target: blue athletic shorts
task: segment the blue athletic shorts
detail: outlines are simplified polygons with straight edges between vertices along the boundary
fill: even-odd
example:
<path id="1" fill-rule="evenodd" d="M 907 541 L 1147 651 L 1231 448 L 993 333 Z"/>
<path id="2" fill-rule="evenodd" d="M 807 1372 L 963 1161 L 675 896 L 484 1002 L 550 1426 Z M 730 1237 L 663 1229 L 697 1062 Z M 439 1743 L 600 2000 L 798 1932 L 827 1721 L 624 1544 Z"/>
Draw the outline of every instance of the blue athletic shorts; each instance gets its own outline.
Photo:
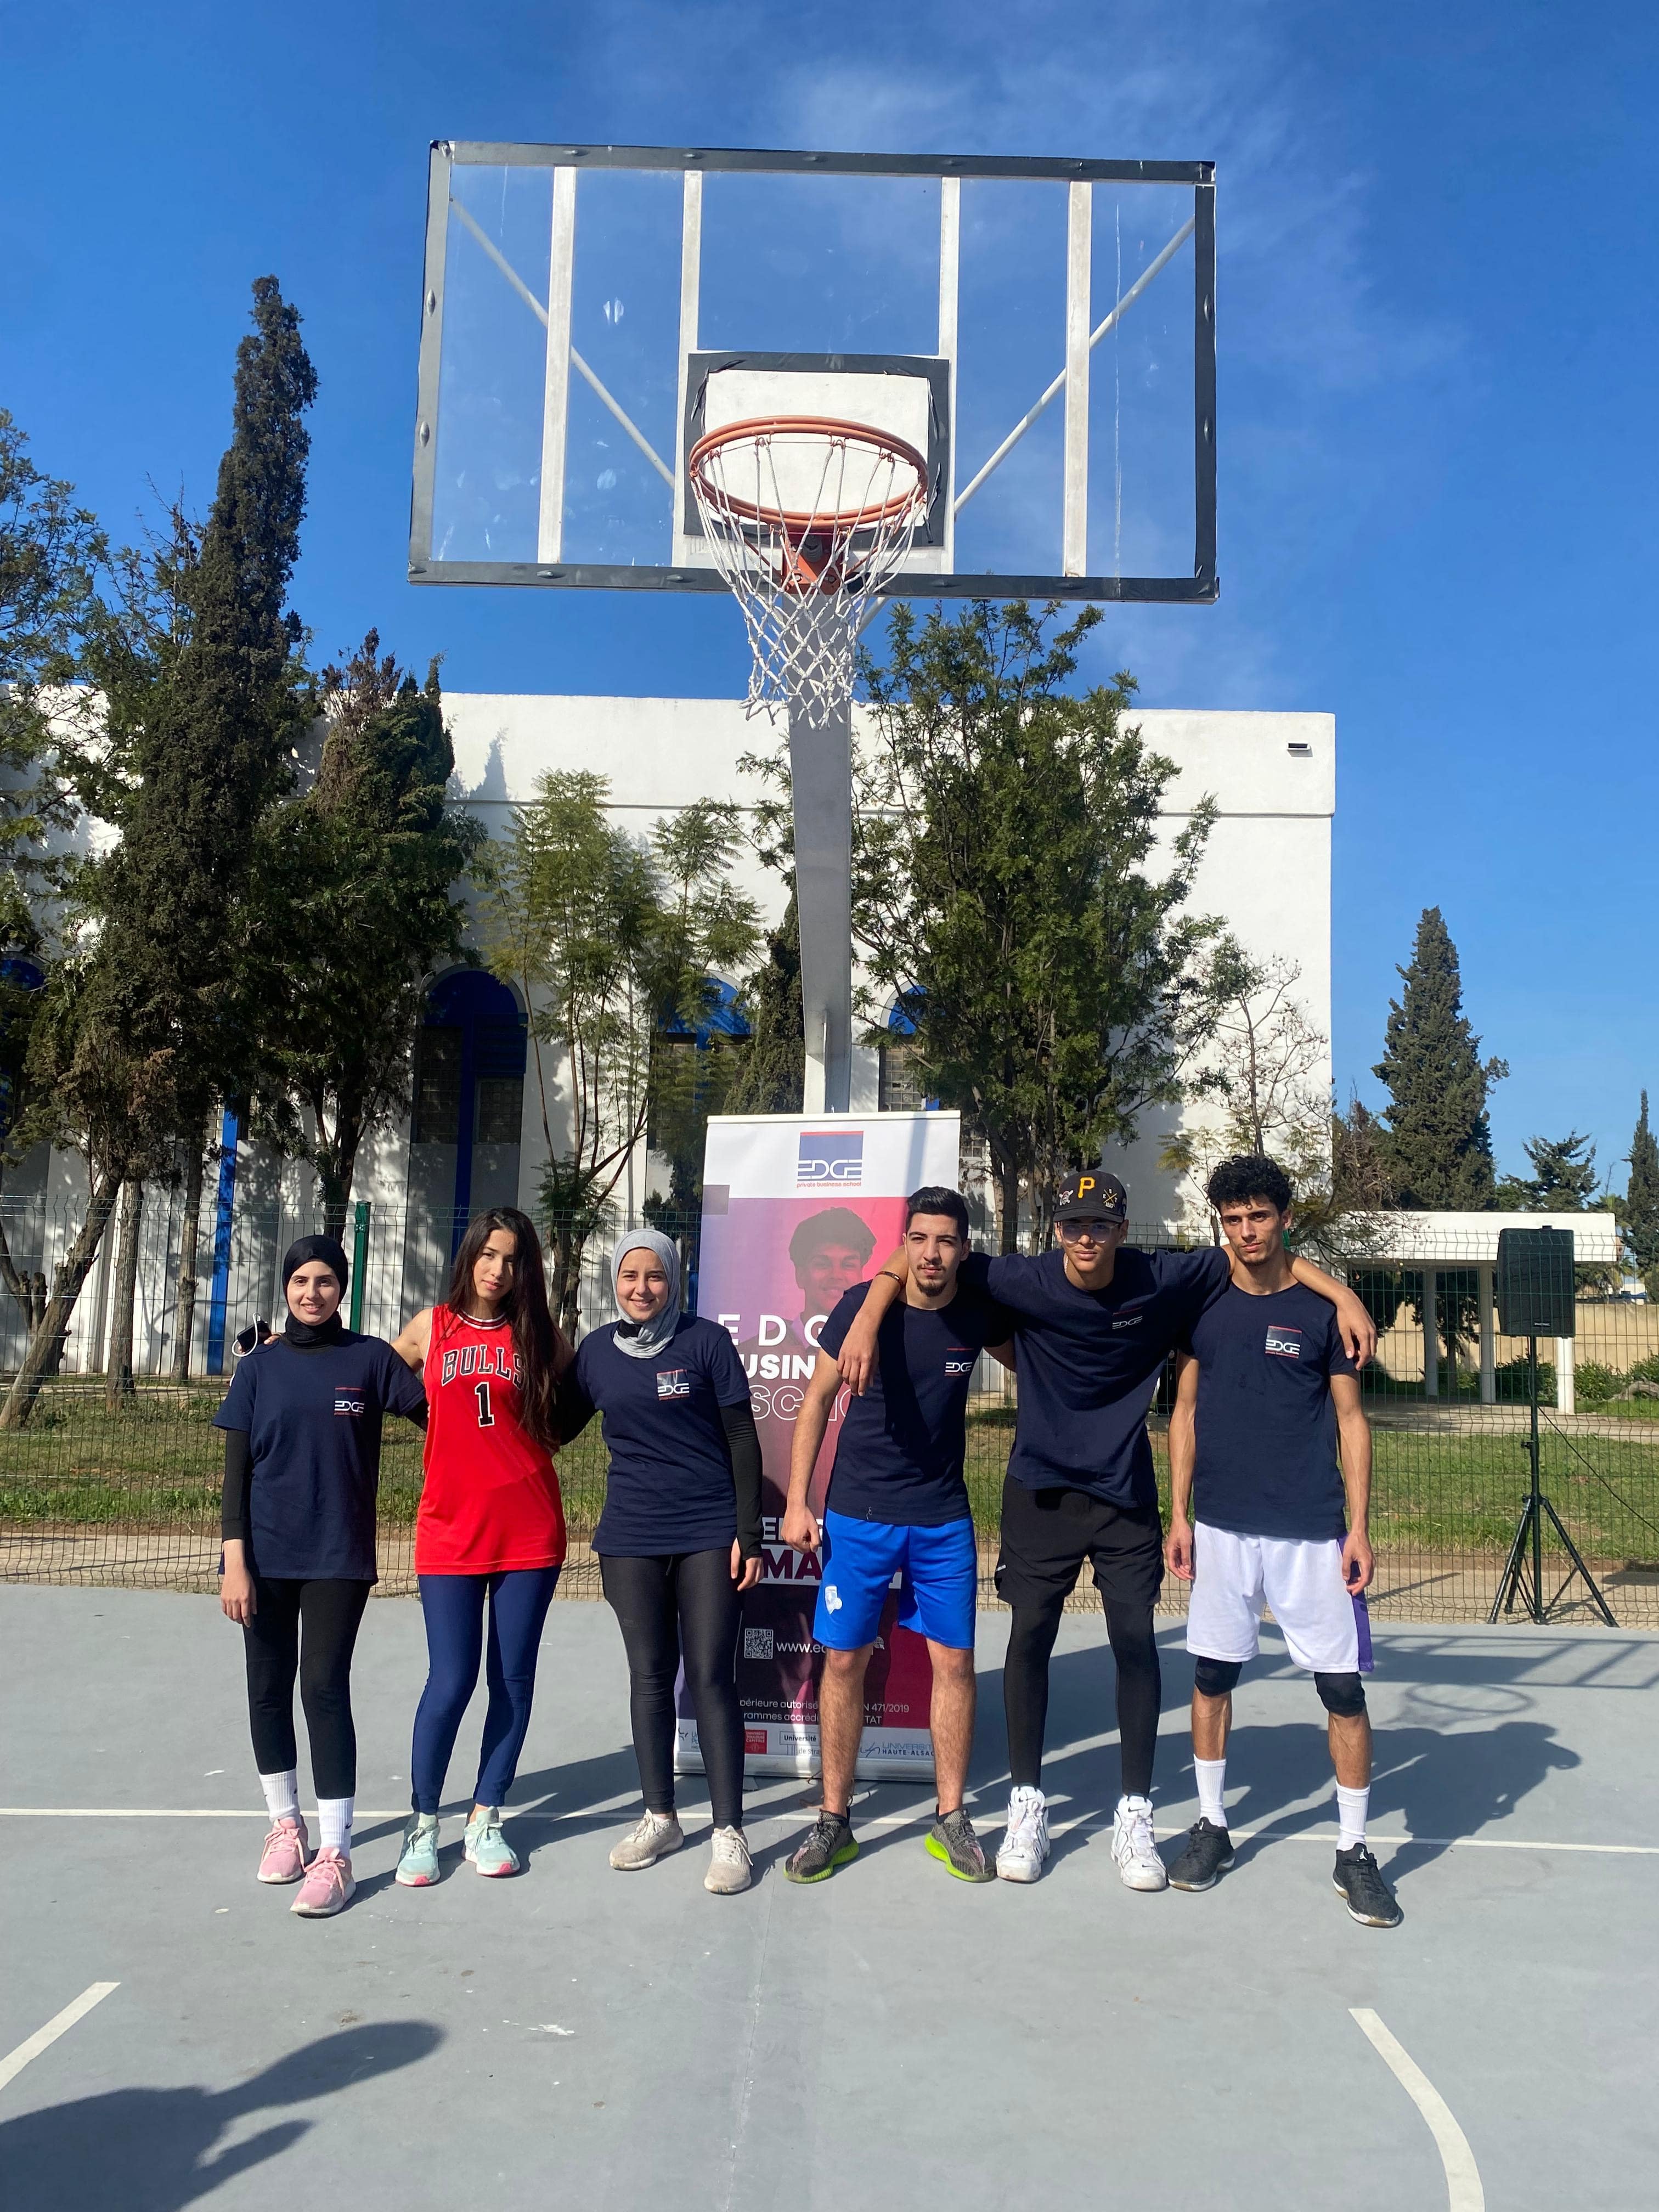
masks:
<path id="1" fill-rule="evenodd" d="M 823 1575 L 812 1628 L 816 1642 L 827 1649 L 853 1650 L 874 1643 L 892 1576 L 902 1575 L 897 1625 L 952 1650 L 974 1649 L 978 1577 L 977 1551 L 971 1519 L 931 1526 L 882 1523 L 830 1511 L 823 1515 Z"/>

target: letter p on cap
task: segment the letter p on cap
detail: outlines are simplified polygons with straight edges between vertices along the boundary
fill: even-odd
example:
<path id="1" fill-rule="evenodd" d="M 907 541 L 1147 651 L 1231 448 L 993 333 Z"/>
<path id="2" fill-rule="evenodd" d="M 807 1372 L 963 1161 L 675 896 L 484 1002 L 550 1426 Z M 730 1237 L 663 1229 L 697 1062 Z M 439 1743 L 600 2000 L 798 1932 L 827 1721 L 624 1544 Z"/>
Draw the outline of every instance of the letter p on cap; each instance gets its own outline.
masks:
<path id="1" fill-rule="evenodd" d="M 1095 1178 L 1085 1176 L 1079 1178 L 1078 1188 L 1080 1195 L 1083 1192 L 1091 1191 L 1095 1188 Z"/>

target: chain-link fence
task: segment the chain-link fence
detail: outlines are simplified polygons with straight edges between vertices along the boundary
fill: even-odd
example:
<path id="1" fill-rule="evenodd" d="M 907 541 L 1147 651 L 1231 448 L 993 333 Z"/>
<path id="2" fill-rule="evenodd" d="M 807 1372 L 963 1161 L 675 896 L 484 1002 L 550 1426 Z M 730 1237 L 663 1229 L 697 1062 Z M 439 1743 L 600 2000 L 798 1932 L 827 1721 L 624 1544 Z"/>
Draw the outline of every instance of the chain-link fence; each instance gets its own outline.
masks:
<path id="1" fill-rule="evenodd" d="M 221 1445 L 210 1421 L 228 1377 L 234 1334 L 259 1317 L 280 1321 L 279 1257 L 292 1237 L 322 1225 L 313 1212 L 247 1209 L 217 1252 L 204 1224 L 188 1380 L 179 1381 L 178 1206 L 163 1194 L 140 1224 L 131 1389 L 111 1392 L 106 1377 L 120 1255 L 114 1249 L 83 1291 L 57 1374 L 45 1383 L 25 1426 L 0 1430 L 0 1578 L 210 1589 L 217 1561 Z M 1492 1605 L 1528 1486 L 1527 1343 L 1497 1334 L 1487 1263 L 1405 1270 L 1364 1259 L 1348 1268 L 1382 1328 L 1378 1355 L 1362 1381 L 1375 1442 L 1372 1534 L 1379 1564 L 1372 1604 L 1382 1618 L 1455 1621 L 1482 1618 Z M 1540 1343 L 1541 1482 L 1623 1625 L 1659 1626 L 1659 1306 L 1607 1295 L 1608 1283 L 1583 1269 L 1575 1339 Z M 385 1334 L 441 1292 L 460 1225 L 452 1216 L 375 1206 L 349 1217 L 343 1240 L 354 1258 L 354 1323 Z M 985 1362 L 969 1417 L 968 1474 L 988 1601 L 1000 1491 L 1015 1423 L 1014 1386 Z M 419 1433 L 395 1421 L 386 1426 L 380 1498 L 382 1591 L 410 1589 L 413 1522 L 421 1482 Z M 588 1544 L 603 1498 L 605 1454 L 596 1424 L 559 1458 L 572 1546 L 562 1595 L 597 1596 L 599 1576 Z M 79 1221 L 72 1208 L 0 1208 L 15 1277 L 50 1279 Z M 589 1238 L 576 1273 L 581 1328 L 607 1319 L 609 1226 Z M 15 1370 L 27 1335 L 23 1298 L 8 1291 L 0 1360 Z M 1167 1499 L 1166 1382 L 1149 1425 Z M 696 1269 L 695 1223 L 664 1223 Z M 1547 1587 L 1565 1577 L 1568 1562 L 1547 1546 Z M 1168 1242 L 1160 1231 L 1135 1231 L 1138 1243 Z M 1165 1589 L 1167 1608 L 1185 1603 L 1179 1585 Z M 1085 1580 L 1075 1603 L 1094 1604 Z"/>

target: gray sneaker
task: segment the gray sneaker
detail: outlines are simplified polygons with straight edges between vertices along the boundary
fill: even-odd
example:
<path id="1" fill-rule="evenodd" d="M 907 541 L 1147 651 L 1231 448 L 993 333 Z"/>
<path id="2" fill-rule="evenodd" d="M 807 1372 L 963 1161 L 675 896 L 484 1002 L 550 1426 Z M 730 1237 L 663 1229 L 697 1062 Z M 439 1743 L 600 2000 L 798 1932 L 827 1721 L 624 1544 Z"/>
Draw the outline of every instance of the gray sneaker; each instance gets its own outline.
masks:
<path id="1" fill-rule="evenodd" d="M 675 1813 L 657 1814 L 647 1810 L 633 1830 L 611 1850 L 610 1865 L 617 1870 L 638 1870 L 650 1866 L 661 1857 L 678 1849 L 684 1839 Z"/>
<path id="2" fill-rule="evenodd" d="M 704 1888 L 714 1894 L 737 1894 L 750 1887 L 752 1874 L 750 1856 L 743 1832 L 737 1827 L 716 1828 L 712 1834 L 711 1862 L 704 1880 Z"/>
<path id="3" fill-rule="evenodd" d="M 838 1868 L 856 1857 L 859 1848 L 847 1816 L 820 1810 L 805 1842 L 786 1861 L 784 1871 L 788 1879 L 796 1883 L 815 1883 L 830 1878 Z"/>
<path id="4" fill-rule="evenodd" d="M 928 1855 L 942 1862 L 955 1878 L 975 1883 L 994 1881 L 997 1877 L 995 1868 L 987 1865 L 983 1850 L 965 1811 L 960 1808 L 934 1820 L 924 1844 Z"/>

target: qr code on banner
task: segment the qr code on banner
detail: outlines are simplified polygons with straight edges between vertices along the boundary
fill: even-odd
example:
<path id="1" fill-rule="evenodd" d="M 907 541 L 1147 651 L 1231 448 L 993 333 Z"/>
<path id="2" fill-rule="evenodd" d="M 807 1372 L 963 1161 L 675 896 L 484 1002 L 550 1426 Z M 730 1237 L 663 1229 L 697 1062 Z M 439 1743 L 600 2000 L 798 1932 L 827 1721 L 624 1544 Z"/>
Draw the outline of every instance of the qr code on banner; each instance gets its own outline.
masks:
<path id="1" fill-rule="evenodd" d="M 746 1627 L 744 1632 L 744 1656 L 746 1660 L 771 1661 L 775 1656 L 775 1631 L 769 1627 Z"/>

